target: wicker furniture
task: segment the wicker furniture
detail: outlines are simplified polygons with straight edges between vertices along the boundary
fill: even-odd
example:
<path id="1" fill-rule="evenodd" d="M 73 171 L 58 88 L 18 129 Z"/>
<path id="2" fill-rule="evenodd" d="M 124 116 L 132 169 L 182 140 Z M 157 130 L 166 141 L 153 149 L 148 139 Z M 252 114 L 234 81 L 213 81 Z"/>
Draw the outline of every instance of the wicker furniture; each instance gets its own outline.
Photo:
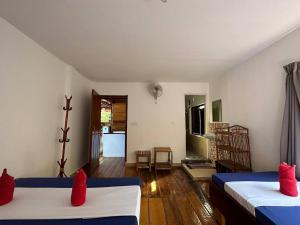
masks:
<path id="1" fill-rule="evenodd" d="M 154 165 L 155 171 L 160 170 L 170 170 L 172 169 L 173 157 L 172 151 L 170 147 L 155 147 L 154 150 Z M 158 162 L 157 159 L 158 154 L 162 154 L 160 153 L 164 153 L 168 155 L 167 161 L 165 162 Z"/>
<path id="2" fill-rule="evenodd" d="M 214 166 L 217 159 L 217 154 L 215 138 L 215 134 L 217 129 L 229 128 L 229 123 L 219 122 L 213 122 L 208 124 L 208 134 L 212 135 L 209 137 L 208 138 L 206 134 L 206 139 L 207 137 L 209 141 L 208 148 L 208 157 L 212 162 Z"/>
<path id="3" fill-rule="evenodd" d="M 217 129 L 215 134 L 215 138 L 217 153 L 217 157 L 216 166 L 217 172 L 230 172 L 247 171 L 251 171 L 250 145 L 249 144 L 249 133 L 247 128 L 238 125 L 234 125 L 227 128 L 223 128 Z"/>
<path id="4" fill-rule="evenodd" d="M 151 171 L 151 151 L 146 151 L 138 150 L 140 151 L 136 151 L 136 169 L 138 172 L 138 169 L 143 168 L 148 168 L 150 173 Z M 146 159 L 146 161 L 141 161 L 142 157 L 144 159 Z"/>

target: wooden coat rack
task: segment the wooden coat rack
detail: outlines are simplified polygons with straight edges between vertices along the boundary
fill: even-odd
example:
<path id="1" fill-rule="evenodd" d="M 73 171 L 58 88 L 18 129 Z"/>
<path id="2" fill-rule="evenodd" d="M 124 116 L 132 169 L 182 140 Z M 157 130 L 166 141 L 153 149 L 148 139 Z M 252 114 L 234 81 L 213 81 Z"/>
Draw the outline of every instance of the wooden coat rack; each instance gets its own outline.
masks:
<path id="1" fill-rule="evenodd" d="M 62 149 L 62 156 L 59 162 L 58 160 L 57 162 L 60 167 L 60 168 L 59 172 L 58 177 L 67 177 L 67 176 L 64 171 L 64 169 L 67 159 L 65 159 L 65 152 L 66 142 L 67 144 L 70 140 L 67 136 L 70 129 L 70 127 L 68 127 L 68 115 L 70 110 L 71 112 L 72 108 L 71 106 L 70 108 L 70 104 L 72 97 L 72 96 L 68 98 L 69 97 L 65 96 L 66 101 L 66 105 L 67 106 L 63 107 L 63 111 L 64 110 L 66 114 L 65 115 L 65 121 L 64 128 L 61 128 L 61 129 L 63 133 L 63 138 L 58 140 L 60 141 L 59 142 L 63 144 Z"/>

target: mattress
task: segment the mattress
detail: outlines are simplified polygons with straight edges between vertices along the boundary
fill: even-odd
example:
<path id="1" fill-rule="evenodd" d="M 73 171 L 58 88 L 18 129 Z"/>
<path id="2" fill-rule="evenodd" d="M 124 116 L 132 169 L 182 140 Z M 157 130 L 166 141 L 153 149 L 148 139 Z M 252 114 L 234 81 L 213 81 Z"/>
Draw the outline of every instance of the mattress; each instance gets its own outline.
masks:
<path id="1" fill-rule="evenodd" d="M 279 182 L 271 182 L 249 181 L 239 181 L 235 182 L 227 182 L 225 185 L 225 192 L 227 193 L 241 205 L 249 212 L 254 216 L 256 215 L 255 210 L 257 207 L 264 206 L 283 206 L 283 207 L 287 206 L 291 207 L 292 206 L 300 206 L 300 196 L 296 197 L 291 197 L 283 194 L 279 192 Z M 298 182 L 298 188 L 300 191 L 300 182 Z"/>
<path id="2" fill-rule="evenodd" d="M 44 225 L 51 225 L 56 224 L 65 225 L 69 224 L 76 225 L 124 225 L 138 225 L 138 218 L 135 216 L 127 216 L 122 215 L 118 216 L 109 217 L 93 218 L 89 218 L 59 219 L 41 219 L 11 220 L 0 220 L 0 224 L 6 225 L 16 225 L 20 224 L 31 225 L 35 225 L 39 224 Z M 23 188 L 72 188 L 72 178 L 23 178 L 16 180 L 16 187 Z M 127 178 L 109 178 L 93 179 L 89 178 L 87 181 L 88 188 L 99 187 L 113 187 L 136 186 L 141 186 L 141 179 L 134 177 Z"/>
<path id="3" fill-rule="evenodd" d="M 276 172 L 257 172 L 255 173 L 223 173 L 213 175 L 212 182 L 229 195 L 251 214 L 254 216 L 258 224 L 263 225 L 300 225 L 300 197 L 295 198 L 283 195 L 279 192 L 278 173 Z M 298 182 L 298 191 L 300 187 Z"/>

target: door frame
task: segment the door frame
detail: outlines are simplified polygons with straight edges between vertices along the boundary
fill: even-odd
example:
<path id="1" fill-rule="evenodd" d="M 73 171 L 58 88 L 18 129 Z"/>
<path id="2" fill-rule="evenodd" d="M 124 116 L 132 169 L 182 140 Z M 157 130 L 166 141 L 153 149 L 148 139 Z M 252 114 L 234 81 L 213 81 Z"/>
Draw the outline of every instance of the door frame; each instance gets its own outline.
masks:
<path id="1" fill-rule="evenodd" d="M 100 114 L 101 112 L 101 101 L 102 99 L 115 100 L 120 100 L 125 101 L 126 105 L 126 118 L 125 135 L 125 162 L 127 162 L 127 144 L 128 122 L 128 95 L 99 95 L 100 97 Z M 101 127 L 100 127 L 101 129 L 103 128 Z M 100 123 L 101 125 L 101 120 Z"/>
<path id="2" fill-rule="evenodd" d="M 88 161 L 84 168 L 88 175 L 92 174 L 93 170 L 98 166 L 99 166 L 99 160 L 95 161 L 92 155 L 93 154 L 92 147 L 93 137 L 93 133 L 95 129 L 95 118 L 94 114 L 98 112 L 97 105 L 97 104 L 101 103 L 99 97 L 100 96 L 93 88 L 91 94 L 90 110 L 89 129 L 88 151 Z"/>

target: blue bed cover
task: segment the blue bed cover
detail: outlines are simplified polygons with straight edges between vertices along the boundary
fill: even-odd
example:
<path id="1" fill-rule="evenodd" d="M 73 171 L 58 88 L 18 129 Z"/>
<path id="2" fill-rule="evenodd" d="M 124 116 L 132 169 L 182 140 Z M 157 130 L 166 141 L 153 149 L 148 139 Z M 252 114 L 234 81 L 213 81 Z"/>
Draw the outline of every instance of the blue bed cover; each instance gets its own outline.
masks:
<path id="1" fill-rule="evenodd" d="M 0 225 L 138 225 L 137 217 L 133 216 L 120 216 L 118 217 L 106 217 L 102 218 L 82 219 L 68 219 L 38 220 L 0 220 Z M 72 178 L 21 178 L 16 180 L 16 187 L 31 187 L 40 188 L 44 187 L 63 188 L 72 188 Z M 122 178 L 87 178 L 87 187 L 101 187 L 124 186 L 137 185 L 141 186 L 141 182 L 140 178 L 136 177 L 126 177 Z"/>
<path id="2" fill-rule="evenodd" d="M 296 206 L 288 207 L 284 206 L 260 206 L 255 209 L 256 219 L 257 223 L 263 225 L 300 225 L 300 207 Z M 212 180 L 218 187 L 224 190 L 224 183 L 232 181 L 256 181 L 271 182 L 278 181 L 278 172 L 255 172 L 253 173 L 218 173 L 212 176 Z"/>

